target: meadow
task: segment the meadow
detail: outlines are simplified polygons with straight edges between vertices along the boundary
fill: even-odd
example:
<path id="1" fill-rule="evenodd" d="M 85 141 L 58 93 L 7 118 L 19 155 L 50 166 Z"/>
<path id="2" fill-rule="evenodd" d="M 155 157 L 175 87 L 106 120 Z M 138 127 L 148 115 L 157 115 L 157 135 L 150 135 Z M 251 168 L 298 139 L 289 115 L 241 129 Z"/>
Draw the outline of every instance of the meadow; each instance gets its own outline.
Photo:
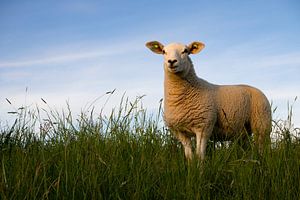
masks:
<path id="1" fill-rule="evenodd" d="M 258 154 L 255 146 L 251 145 L 246 149 L 242 148 L 238 142 L 226 143 L 216 143 L 211 141 L 208 147 L 206 159 L 203 163 L 196 160 L 189 163 L 185 160 L 182 147 L 163 124 L 161 104 L 155 115 L 149 113 L 143 108 L 141 96 L 131 101 L 127 98 L 123 98 L 120 103 L 109 115 L 104 115 L 102 111 L 97 112 L 93 108 L 75 117 L 70 109 L 59 112 L 51 108 L 46 109 L 23 106 L 8 114 L 15 115 L 15 122 L 11 125 L 1 124 L 0 129 L 0 199 L 150 199 L 300 199 L 300 129 L 287 127 L 285 120 L 278 120 L 273 122 L 273 133 L 275 137 L 270 146 L 265 148 L 262 155 Z M 287 120 L 292 120 L 292 110 Z M 47 102 L 42 100 L 47 107 Z"/>

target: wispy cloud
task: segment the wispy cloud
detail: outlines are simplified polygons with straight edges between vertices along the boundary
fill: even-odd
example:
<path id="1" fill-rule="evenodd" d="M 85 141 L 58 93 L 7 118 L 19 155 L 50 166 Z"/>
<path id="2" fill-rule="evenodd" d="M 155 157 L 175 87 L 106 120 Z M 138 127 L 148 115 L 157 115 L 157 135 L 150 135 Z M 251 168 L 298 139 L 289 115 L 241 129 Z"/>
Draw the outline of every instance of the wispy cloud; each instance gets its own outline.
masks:
<path id="1" fill-rule="evenodd" d="M 16 61 L 0 62 L 0 68 L 13 67 L 22 67 L 38 65 L 45 64 L 57 63 L 75 61 L 90 58 L 106 55 L 105 54 L 104 52 L 86 52 L 84 53 L 77 53 L 73 54 L 59 55 L 50 57 L 46 57 L 37 59 L 30 60 Z"/>
<path id="2" fill-rule="evenodd" d="M 262 43 L 261 39 L 252 43 L 245 43 L 236 45 L 226 49 L 220 52 L 211 52 L 214 50 L 209 50 L 207 60 L 210 64 L 216 65 L 220 64 L 225 67 L 238 68 L 243 70 L 248 69 L 253 69 L 269 67 L 286 66 L 292 65 L 295 66 L 300 66 L 300 53 L 299 49 L 292 48 L 283 52 L 279 51 L 273 51 L 272 49 L 278 48 L 277 46 L 272 44 L 277 40 L 275 39 L 270 39 Z M 266 46 L 262 47 L 262 45 L 263 44 Z"/>
<path id="3" fill-rule="evenodd" d="M 299 66 L 300 68 L 300 52 L 289 52 L 291 53 L 277 54 L 278 55 L 264 56 L 260 57 L 256 60 L 253 60 L 252 64 L 251 62 L 251 65 L 259 67 L 273 67 L 282 66 L 284 67 L 292 65 L 295 67 Z"/>
<path id="4" fill-rule="evenodd" d="M 104 45 L 99 42 L 93 44 L 91 48 L 86 47 L 91 43 L 82 44 L 85 50 L 81 50 L 65 49 L 64 52 L 61 52 L 59 46 L 54 49 L 47 49 L 47 52 L 50 52 L 51 55 L 42 56 L 38 58 L 33 58 L 32 59 L 33 55 L 28 55 L 29 59 L 18 60 L 4 61 L 0 61 L 0 68 L 22 67 L 51 64 L 58 63 L 71 62 L 101 57 L 102 56 L 117 55 L 123 53 L 127 53 L 138 50 L 144 48 L 141 41 L 138 42 L 134 40 L 132 41 L 128 41 L 120 43 L 117 43 L 109 45 L 106 44 Z M 57 51 L 61 53 L 55 55 L 52 53 Z M 94 46 L 99 46 L 102 48 L 96 47 Z M 77 44 L 72 46 L 78 46 Z"/>

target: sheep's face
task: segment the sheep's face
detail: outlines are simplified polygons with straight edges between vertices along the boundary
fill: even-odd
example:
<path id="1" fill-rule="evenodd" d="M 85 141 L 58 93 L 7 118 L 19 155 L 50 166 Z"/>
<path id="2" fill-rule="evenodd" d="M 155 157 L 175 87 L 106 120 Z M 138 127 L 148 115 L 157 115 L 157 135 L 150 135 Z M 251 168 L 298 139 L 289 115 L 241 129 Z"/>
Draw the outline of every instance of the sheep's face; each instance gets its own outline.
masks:
<path id="1" fill-rule="evenodd" d="M 166 70 L 171 73 L 175 73 L 175 74 L 183 72 L 188 72 L 191 65 L 189 64 L 190 60 L 189 58 L 189 54 L 195 54 L 199 52 L 204 48 L 204 44 L 200 42 L 194 42 L 187 46 L 182 44 L 177 43 L 173 43 L 166 46 L 165 46 L 160 43 L 156 41 L 151 41 L 153 42 L 148 42 L 146 45 L 149 49 L 155 53 L 159 54 L 163 54 L 164 58 L 164 62 L 165 70 Z"/>

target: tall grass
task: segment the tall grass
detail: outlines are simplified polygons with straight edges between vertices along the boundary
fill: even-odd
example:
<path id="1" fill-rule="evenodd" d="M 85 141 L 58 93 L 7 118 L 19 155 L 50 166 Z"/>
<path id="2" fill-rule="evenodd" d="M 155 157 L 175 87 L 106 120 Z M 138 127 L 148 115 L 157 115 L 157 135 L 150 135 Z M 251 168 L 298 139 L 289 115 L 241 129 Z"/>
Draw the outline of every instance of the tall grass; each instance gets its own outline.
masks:
<path id="1" fill-rule="evenodd" d="M 274 122 L 274 128 L 282 139 L 276 141 L 271 149 L 266 149 L 262 156 L 257 154 L 254 146 L 245 151 L 236 141 L 229 146 L 209 143 L 206 159 L 202 164 L 197 161 L 186 163 L 181 145 L 173 137 L 167 129 L 162 126 L 161 106 L 158 110 L 158 116 L 149 115 L 142 105 L 140 97 L 132 101 L 123 98 L 119 106 L 112 111 L 110 115 L 98 114 L 92 109 L 88 112 L 83 112 L 79 117 L 73 116 L 70 108 L 62 112 L 58 112 L 52 109 L 31 108 L 23 107 L 12 112 L 17 117 L 12 126 L 2 126 L 0 140 L 1 163 L 0 170 L 0 199 L 300 199 L 300 150 L 299 129 L 294 129 L 295 135 L 280 122 Z"/>

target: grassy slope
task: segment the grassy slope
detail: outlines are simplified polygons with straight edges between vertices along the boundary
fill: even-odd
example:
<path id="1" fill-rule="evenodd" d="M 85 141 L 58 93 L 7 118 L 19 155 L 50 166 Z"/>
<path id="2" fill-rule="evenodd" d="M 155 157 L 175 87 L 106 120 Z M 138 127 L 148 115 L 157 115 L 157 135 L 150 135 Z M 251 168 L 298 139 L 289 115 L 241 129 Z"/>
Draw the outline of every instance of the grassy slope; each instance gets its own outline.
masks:
<path id="1" fill-rule="evenodd" d="M 75 122 L 70 113 L 62 115 L 49 111 L 47 120 L 41 120 L 36 113 L 25 109 L 17 113 L 18 117 L 15 124 L 11 127 L 2 128 L 0 142 L 1 160 L 0 183 L 0 199 L 300 199 L 300 141 L 285 137 L 271 150 L 266 150 L 262 157 L 258 155 L 254 147 L 245 151 L 235 142 L 228 148 L 223 147 L 215 149 L 213 144 L 209 145 L 207 156 L 204 163 L 194 162 L 188 164 L 185 160 L 181 146 L 170 134 L 167 130 L 159 127 L 157 121 L 162 120 L 147 117 L 144 110 L 138 106 L 138 101 L 131 102 L 126 101 L 117 111 L 107 118 L 99 116 L 96 120 L 90 115 L 83 115 Z M 283 130 L 281 134 L 285 136 L 290 136 L 287 130 Z"/>

